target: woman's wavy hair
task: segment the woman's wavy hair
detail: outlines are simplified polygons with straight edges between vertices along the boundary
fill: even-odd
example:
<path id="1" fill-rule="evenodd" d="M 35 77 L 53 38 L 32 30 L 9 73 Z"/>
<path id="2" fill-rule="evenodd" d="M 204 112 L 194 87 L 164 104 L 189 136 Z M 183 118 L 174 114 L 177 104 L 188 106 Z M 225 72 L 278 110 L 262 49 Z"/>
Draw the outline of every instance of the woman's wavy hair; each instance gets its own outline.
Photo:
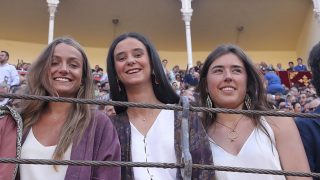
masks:
<path id="1" fill-rule="evenodd" d="M 197 88 L 197 92 L 199 92 L 200 96 L 200 104 L 204 107 L 208 107 L 206 101 L 208 96 L 207 87 L 207 76 L 209 69 L 210 65 L 217 59 L 222 56 L 228 54 L 233 54 L 239 58 L 243 62 L 247 75 L 247 85 L 246 90 L 247 94 L 251 99 L 251 103 L 250 110 L 265 110 L 269 108 L 267 102 L 265 89 L 262 80 L 261 74 L 253 64 L 247 55 L 238 47 L 234 45 L 221 45 L 209 54 L 204 63 L 200 76 L 200 80 L 199 84 Z M 216 114 L 207 112 L 208 113 L 204 113 L 203 124 L 206 129 L 216 120 Z M 258 127 L 263 127 L 263 130 L 265 130 L 264 126 L 260 122 L 261 115 L 248 115 L 254 122 Z M 243 108 L 245 110 L 248 108 L 244 105 Z"/>
<path id="2" fill-rule="evenodd" d="M 32 64 L 28 71 L 27 80 L 27 84 L 25 90 L 25 94 L 40 96 L 52 96 L 57 97 L 59 96 L 56 90 L 52 86 L 52 76 L 50 72 L 50 66 L 51 68 L 53 54 L 56 46 L 63 43 L 71 46 L 77 49 L 81 54 L 83 59 L 82 82 L 75 98 L 93 99 L 93 80 L 88 59 L 83 49 L 80 44 L 70 37 L 59 37 L 54 40 L 47 46 L 36 60 Z M 86 104 L 73 104 L 73 107 L 69 114 L 65 123 L 61 130 L 58 143 L 53 156 L 54 159 L 62 159 L 63 155 L 76 138 L 78 143 L 91 119 L 90 105 Z M 20 108 L 22 119 L 23 117 L 24 130 L 28 130 L 37 122 L 42 111 L 47 107 L 48 103 L 43 101 L 32 100 L 23 101 L 21 110 Z"/>
<path id="3" fill-rule="evenodd" d="M 113 42 L 109 49 L 107 60 L 107 70 L 110 86 L 110 96 L 113 101 L 128 101 L 126 91 L 124 86 L 121 81 L 117 77 L 117 73 L 115 68 L 115 64 L 114 51 L 118 43 L 128 38 L 133 38 L 141 42 L 145 46 L 149 56 L 151 71 L 152 85 L 155 95 L 160 102 L 167 104 L 173 104 L 179 102 L 179 96 L 175 93 L 170 84 L 166 76 L 159 56 L 156 50 L 152 44 L 147 38 L 140 34 L 132 32 L 128 32 L 130 33 L 123 34 L 117 37 Z M 127 107 L 122 107 L 116 106 L 115 109 L 117 114 L 126 111 Z"/>

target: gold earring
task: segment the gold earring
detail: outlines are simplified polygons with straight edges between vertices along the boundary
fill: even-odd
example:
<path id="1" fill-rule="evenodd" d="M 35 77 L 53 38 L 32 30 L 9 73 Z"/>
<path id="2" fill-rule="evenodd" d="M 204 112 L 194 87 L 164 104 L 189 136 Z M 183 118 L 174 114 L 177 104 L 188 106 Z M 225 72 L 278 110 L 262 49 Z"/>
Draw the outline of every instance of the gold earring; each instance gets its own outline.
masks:
<path id="1" fill-rule="evenodd" d="M 207 100 L 207 106 L 208 108 L 212 108 L 213 106 L 213 104 L 209 94 L 207 96 L 206 102 Z M 209 112 L 208 111 L 210 118 L 212 118 L 212 114 L 213 113 Z"/>
<path id="2" fill-rule="evenodd" d="M 249 110 L 251 109 L 251 105 L 252 101 L 249 95 L 247 93 L 245 96 L 244 102 L 248 111 Z"/>

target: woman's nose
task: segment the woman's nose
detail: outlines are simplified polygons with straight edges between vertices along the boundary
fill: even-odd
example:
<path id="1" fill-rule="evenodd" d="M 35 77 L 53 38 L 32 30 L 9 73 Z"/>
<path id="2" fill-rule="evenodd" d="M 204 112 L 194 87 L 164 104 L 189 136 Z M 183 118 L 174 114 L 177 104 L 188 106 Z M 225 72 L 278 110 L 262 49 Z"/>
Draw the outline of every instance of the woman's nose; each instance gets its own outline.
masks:
<path id="1" fill-rule="evenodd" d="M 225 71 L 225 78 L 224 76 L 225 80 L 226 81 L 232 81 L 232 73 L 229 71 Z"/>
<path id="2" fill-rule="evenodd" d="M 137 63 L 136 62 L 136 58 L 132 56 L 129 56 L 127 60 L 127 64 L 130 65 Z"/>
<path id="3" fill-rule="evenodd" d="M 62 63 L 60 66 L 59 71 L 61 73 L 68 73 L 69 71 L 68 65 L 66 63 Z"/>

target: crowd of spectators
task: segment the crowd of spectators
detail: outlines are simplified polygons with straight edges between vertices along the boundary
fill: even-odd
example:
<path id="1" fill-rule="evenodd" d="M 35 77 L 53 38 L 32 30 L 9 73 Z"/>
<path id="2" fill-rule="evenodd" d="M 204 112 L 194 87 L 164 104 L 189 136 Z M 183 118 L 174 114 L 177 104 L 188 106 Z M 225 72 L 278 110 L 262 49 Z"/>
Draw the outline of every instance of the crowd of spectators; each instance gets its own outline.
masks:
<path id="1" fill-rule="evenodd" d="M 308 71 L 307 67 L 303 64 L 303 59 L 298 58 L 296 67 L 291 60 L 288 64 L 288 68 L 285 70 L 279 62 L 274 69 L 273 65 L 268 65 L 264 62 L 259 63 L 256 67 L 261 71 L 261 78 L 263 78 L 268 93 L 267 98 L 272 108 L 279 111 L 292 112 L 300 112 L 304 113 L 311 112 L 318 106 L 320 105 L 320 99 L 317 97 L 315 89 L 310 82 L 308 86 L 301 86 L 294 84 L 290 87 L 286 87 L 281 81 L 281 80 L 277 74 L 278 71 Z M 201 61 L 197 61 L 195 66 L 191 67 L 182 68 L 178 65 L 174 65 L 171 69 L 167 67 L 168 60 L 163 58 L 162 62 L 163 68 L 172 87 L 179 96 L 187 96 L 191 102 L 195 102 L 197 98 L 195 90 L 199 82 L 199 75 L 203 65 Z M 22 88 L 25 84 L 25 80 L 30 63 L 23 62 L 23 60 L 19 60 L 17 65 L 9 65 L 16 68 L 12 74 L 18 73 L 19 77 L 11 77 L 3 76 L 3 70 L 1 74 L 0 91 L 2 93 L 19 93 Z M 99 65 L 95 65 L 94 69 L 91 70 L 94 78 L 95 94 L 96 99 L 103 100 L 110 100 L 110 88 L 107 75 Z M 0 105 L 8 104 L 15 107 L 19 106 L 19 100 L 10 100 L 7 98 L 0 98 Z M 97 106 L 97 108 L 106 112 L 109 116 L 115 113 L 113 106 Z M 0 60 L 4 62 L 8 66 L 9 53 L 5 51 L 1 51 Z M 5 59 L 7 60 L 1 60 L 1 58 Z"/>
<path id="2" fill-rule="evenodd" d="M 297 84 L 291 84 L 291 87 L 287 87 L 282 83 L 280 78 L 277 74 L 278 71 L 286 71 L 282 66 L 281 63 L 278 63 L 275 69 L 272 65 L 268 65 L 264 62 L 261 62 L 256 66 L 260 71 L 266 88 L 268 93 L 267 98 L 271 108 L 279 111 L 292 112 L 300 112 L 304 113 L 311 112 L 318 106 L 320 105 L 320 100 L 316 94 L 316 91 L 312 84 L 309 82 L 307 86 L 301 86 Z M 202 65 L 201 60 L 197 62 L 196 66 L 192 67 L 187 70 L 180 69 L 179 65 L 175 65 L 171 70 L 166 67 L 168 60 L 164 59 L 162 62 L 169 81 L 174 89 L 178 95 L 190 97 L 188 98 L 192 101 L 195 101 L 197 94 L 195 93 L 195 89 L 199 82 L 199 74 L 201 70 Z M 288 63 L 289 67 L 287 71 L 308 71 L 306 66 L 302 64 L 303 60 L 298 57 L 297 62 L 298 63 L 295 67 L 293 62 L 291 61 Z"/>

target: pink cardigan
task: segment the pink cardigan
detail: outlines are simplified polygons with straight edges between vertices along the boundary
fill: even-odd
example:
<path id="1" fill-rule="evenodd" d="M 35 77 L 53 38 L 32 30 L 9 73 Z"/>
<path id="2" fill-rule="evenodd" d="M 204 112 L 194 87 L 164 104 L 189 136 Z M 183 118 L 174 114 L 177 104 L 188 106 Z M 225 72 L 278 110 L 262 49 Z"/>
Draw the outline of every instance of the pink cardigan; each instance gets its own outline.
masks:
<path id="1" fill-rule="evenodd" d="M 1 118 L 0 119 L 0 157 L 3 158 L 16 158 L 16 147 L 17 131 L 17 127 L 14 119 L 9 115 L 6 115 Z M 15 164 L 0 164 L 0 179 L 3 180 L 8 180 L 13 178 L 13 176 L 15 168 Z"/>

